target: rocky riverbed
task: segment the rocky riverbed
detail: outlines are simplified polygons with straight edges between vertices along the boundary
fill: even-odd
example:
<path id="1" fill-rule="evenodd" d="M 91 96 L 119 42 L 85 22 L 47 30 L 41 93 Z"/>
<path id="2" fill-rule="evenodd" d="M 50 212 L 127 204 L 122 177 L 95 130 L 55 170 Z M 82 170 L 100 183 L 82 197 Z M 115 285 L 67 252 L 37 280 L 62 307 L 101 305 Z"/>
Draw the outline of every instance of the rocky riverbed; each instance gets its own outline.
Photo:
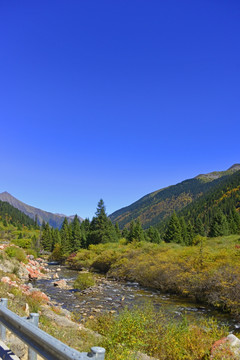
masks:
<path id="1" fill-rule="evenodd" d="M 162 294 L 160 292 L 142 288 L 136 283 L 125 282 L 125 283 L 107 279 L 103 275 L 95 274 L 96 282 L 96 286 L 87 289 L 83 291 L 78 291 L 73 289 L 73 283 L 77 276 L 78 272 L 70 269 L 64 266 L 53 265 L 48 267 L 50 271 L 47 278 L 40 278 L 34 281 L 34 286 L 38 287 L 42 292 L 46 293 L 54 304 L 75 313 L 76 317 L 79 321 L 83 321 L 88 318 L 105 311 L 113 313 L 117 313 L 126 306 L 131 307 L 135 305 L 140 305 L 149 302 L 153 304 L 157 311 L 162 311 L 176 318 L 186 316 L 189 320 L 202 317 L 206 318 L 213 317 L 221 324 L 228 325 L 231 331 L 237 331 L 240 327 L 240 321 L 228 314 L 224 314 L 205 306 L 201 306 L 185 299 L 179 298 L 178 296 Z"/>

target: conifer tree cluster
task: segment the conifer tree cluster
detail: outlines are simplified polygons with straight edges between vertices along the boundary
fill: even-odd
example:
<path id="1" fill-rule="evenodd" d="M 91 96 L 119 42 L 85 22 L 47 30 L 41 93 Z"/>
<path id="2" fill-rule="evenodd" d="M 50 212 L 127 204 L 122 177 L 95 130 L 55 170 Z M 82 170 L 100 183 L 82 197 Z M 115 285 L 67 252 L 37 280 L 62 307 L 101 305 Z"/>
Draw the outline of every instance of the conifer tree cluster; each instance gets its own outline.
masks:
<path id="1" fill-rule="evenodd" d="M 107 216 L 103 200 L 101 199 L 98 204 L 96 215 L 91 222 L 87 219 L 80 223 L 80 222 L 76 214 L 74 220 L 69 224 L 67 218 L 65 218 L 60 230 L 51 228 L 49 224 L 42 223 L 41 245 L 44 250 L 50 252 L 56 252 L 60 258 L 75 252 L 82 248 L 86 248 L 91 244 L 95 244 L 118 241 L 120 229 L 114 226 Z"/>
<path id="2" fill-rule="evenodd" d="M 240 215 L 234 206 L 231 207 L 227 206 L 223 207 L 215 206 L 209 209 L 203 214 L 198 214 L 197 218 L 192 217 L 187 213 L 181 212 L 177 214 L 174 212 L 165 226 L 165 230 L 160 232 L 156 227 L 150 227 L 144 231 L 139 219 L 131 221 L 129 228 L 125 228 L 121 231 L 117 223 L 114 225 L 107 215 L 103 200 L 101 199 L 98 204 L 95 215 L 91 221 L 87 219 L 80 223 L 79 219 L 76 215 L 70 224 L 65 217 L 60 230 L 52 228 L 49 224 L 42 223 L 41 234 L 41 245 L 42 249 L 48 252 L 53 252 L 54 256 L 59 259 L 63 259 L 70 254 L 76 252 L 80 249 L 88 248 L 89 245 L 102 243 L 117 242 L 123 237 L 127 243 L 146 241 L 154 243 L 159 243 L 163 240 L 168 243 L 172 242 L 184 245 L 192 245 L 197 235 L 214 237 L 232 234 L 240 234 Z"/>
<path id="3" fill-rule="evenodd" d="M 173 242 L 181 244 L 189 245 L 193 245 L 193 240 L 196 235 L 214 237 L 233 234 L 240 234 L 240 215 L 233 206 L 230 210 L 229 208 L 225 214 L 222 209 L 216 206 L 208 212 L 208 222 L 204 221 L 206 218 L 206 216 L 200 216 L 193 222 L 188 218 L 187 222 L 183 216 L 179 216 L 174 212 L 169 221 L 166 227 L 165 232 L 163 236 L 164 241 L 169 242 Z"/>
<path id="4" fill-rule="evenodd" d="M 41 246 L 44 251 L 53 252 L 54 256 L 53 257 L 60 259 L 65 257 L 70 254 L 75 252 L 82 248 L 88 248 L 88 245 L 112 242 L 118 242 L 120 238 L 125 238 L 127 242 L 150 241 L 148 242 L 160 243 L 161 240 L 159 231 L 155 228 L 151 227 L 147 230 L 144 231 L 139 220 L 135 221 L 132 221 L 129 229 L 125 228 L 121 231 L 117 222 L 114 226 L 109 218 L 108 218 L 103 200 L 101 199 L 98 204 L 95 215 L 92 220 L 86 219 L 80 223 L 77 214 L 74 218 L 73 222 L 69 223 L 66 218 L 64 220 L 60 230 L 52 228 L 48 223 L 43 223 L 41 229 Z"/>
<path id="5" fill-rule="evenodd" d="M 3 222 L 6 227 L 9 223 L 15 226 L 21 226 L 23 225 L 30 228 L 38 228 L 38 225 L 28 216 L 8 203 L 6 202 L 0 201 L 0 218 Z"/>

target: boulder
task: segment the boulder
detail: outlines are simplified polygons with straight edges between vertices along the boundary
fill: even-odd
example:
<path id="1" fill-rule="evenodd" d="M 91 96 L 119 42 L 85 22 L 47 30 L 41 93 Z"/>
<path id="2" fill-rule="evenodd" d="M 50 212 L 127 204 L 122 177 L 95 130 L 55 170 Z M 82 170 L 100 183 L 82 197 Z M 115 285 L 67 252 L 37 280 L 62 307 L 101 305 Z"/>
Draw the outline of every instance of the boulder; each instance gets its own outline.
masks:
<path id="1" fill-rule="evenodd" d="M 57 286 L 64 289 L 68 288 L 67 282 L 63 279 L 62 280 L 56 281 L 52 284 L 55 286 Z"/>
<path id="2" fill-rule="evenodd" d="M 217 341 L 212 345 L 211 352 L 211 357 L 209 358 L 213 359 L 217 356 L 220 358 L 219 356 L 224 359 L 226 355 L 227 356 L 229 357 L 231 355 L 232 360 L 236 359 L 240 359 L 240 342 L 239 338 L 232 334 L 229 334 L 228 336 L 221 339 Z"/>

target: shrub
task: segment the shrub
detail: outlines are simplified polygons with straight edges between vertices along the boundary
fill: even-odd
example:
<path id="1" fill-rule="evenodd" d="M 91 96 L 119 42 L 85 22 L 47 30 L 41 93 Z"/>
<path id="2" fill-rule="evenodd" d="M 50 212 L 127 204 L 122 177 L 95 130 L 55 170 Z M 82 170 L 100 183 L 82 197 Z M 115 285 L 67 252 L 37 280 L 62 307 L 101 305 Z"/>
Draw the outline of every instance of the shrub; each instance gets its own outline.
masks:
<path id="1" fill-rule="evenodd" d="M 12 240 L 13 243 L 18 246 L 25 249 L 29 249 L 31 248 L 32 240 L 33 239 L 19 238 L 17 239 Z"/>
<path id="2" fill-rule="evenodd" d="M 98 255 L 94 262 L 93 262 L 91 267 L 95 270 L 97 270 L 103 273 L 107 273 L 109 270 L 112 264 L 116 261 L 117 255 L 117 254 L 115 251 L 111 250 L 106 250 L 100 255 Z"/>
<path id="3" fill-rule="evenodd" d="M 117 354 L 119 355 L 118 359 L 129 359 L 132 355 L 138 351 L 162 360 L 201 360 L 209 358 L 210 350 L 213 343 L 227 334 L 227 329 L 218 327 L 216 322 L 212 320 L 206 321 L 197 320 L 199 322 L 189 324 L 184 317 L 180 322 L 169 318 L 169 315 L 165 315 L 159 312 L 157 314 L 154 308 L 149 305 L 141 308 L 136 307 L 131 310 L 125 308 L 117 317 L 109 314 L 101 314 L 94 319 L 88 321 L 87 325 L 92 329 L 105 337 L 102 344 L 106 349 L 108 355 L 108 359 L 115 359 Z M 233 358 L 225 358 L 229 360 Z"/>
<path id="4" fill-rule="evenodd" d="M 52 253 L 49 258 L 49 260 L 54 261 L 59 261 L 59 262 L 63 260 L 63 256 L 62 252 L 61 245 L 57 243 L 56 245 L 55 243 L 54 249 Z"/>
<path id="5" fill-rule="evenodd" d="M 95 281 L 93 275 L 90 273 L 80 273 L 74 283 L 74 288 L 76 289 L 83 290 L 95 285 Z"/>
<path id="6" fill-rule="evenodd" d="M 90 268 L 91 265 L 93 261 L 96 257 L 97 255 L 94 253 L 90 251 L 86 250 L 81 250 L 74 256 L 69 256 L 66 262 L 71 268 L 77 270 L 81 270 L 84 268 Z"/>
<path id="7" fill-rule="evenodd" d="M 37 252 L 33 249 L 27 249 L 26 251 L 27 255 L 33 255 L 35 259 L 36 258 L 38 257 L 38 256 Z"/>
<path id="8" fill-rule="evenodd" d="M 27 262 L 27 260 L 25 252 L 24 253 L 23 249 L 14 246 L 10 246 L 5 249 L 5 253 L 11 258 L 15 258 L 16 259 L 20 262 L 28 263 Z"/>

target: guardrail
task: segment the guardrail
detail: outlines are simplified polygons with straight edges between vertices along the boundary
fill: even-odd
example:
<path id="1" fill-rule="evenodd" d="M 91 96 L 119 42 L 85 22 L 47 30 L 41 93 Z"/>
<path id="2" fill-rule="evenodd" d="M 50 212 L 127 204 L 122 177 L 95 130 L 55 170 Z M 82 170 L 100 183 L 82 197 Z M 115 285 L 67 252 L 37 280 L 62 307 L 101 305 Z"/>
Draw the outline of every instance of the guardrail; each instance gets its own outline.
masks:
<path id="1" fill-rule="evenodd" d="M 3 342 L 6 340 L 6 328 L 7 328 L 28 345 L 28 360 L 37 360 L 37 354 L 48 360 L 104 360 L 105 356 L 105 349 L 100 347 L 92 347 L 90 353 L 83 352 L 79 353 L 76 349 L 71 348 L 55 338 L 38 328 L 39 314 L 37 313 L 31 313 L 29 317 L 22 318 L 7 308 L 8 299 L 2 298 L 0 302 L 0 337 Z"/>

